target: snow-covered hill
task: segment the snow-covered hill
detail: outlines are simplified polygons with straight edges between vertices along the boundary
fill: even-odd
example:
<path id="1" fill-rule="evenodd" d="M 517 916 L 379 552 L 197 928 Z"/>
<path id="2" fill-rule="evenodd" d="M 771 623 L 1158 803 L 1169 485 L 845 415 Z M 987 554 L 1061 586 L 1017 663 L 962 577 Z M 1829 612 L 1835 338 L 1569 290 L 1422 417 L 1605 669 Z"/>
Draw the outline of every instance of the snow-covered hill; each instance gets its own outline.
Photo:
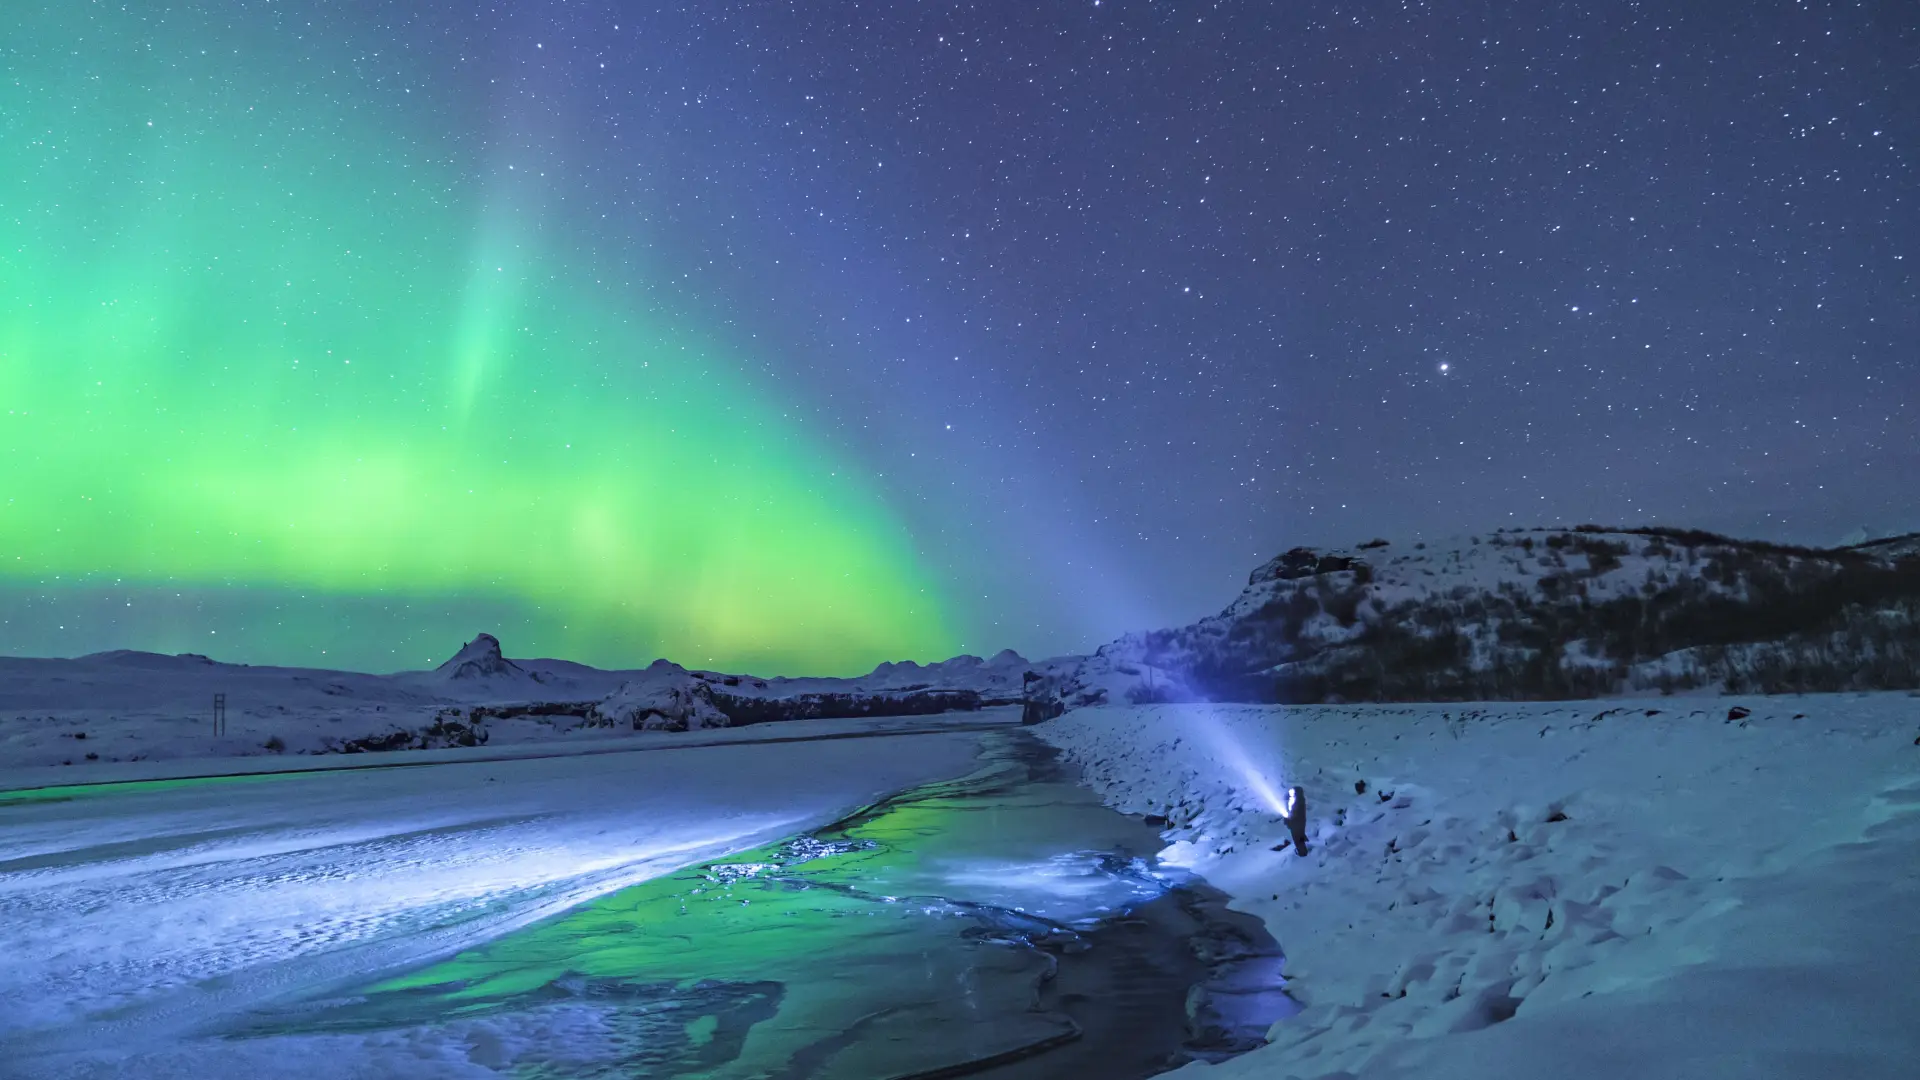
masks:
<path id="1" fill-rule="evenodd" d="M 1920 532 L 1871 540 L 1852 545 L 1849 549 L 1884 558 L 1897 558 L 1920 557 Z"/>
<path id="2" fill-rule="evenodd" d="M 1293 549 L 1254 570 L 1243 593 L 1222 612 L 1188 626 L 1121 637 L 1092 655 L 1031 662 L 1011 651 L 926 664 L 887 662 L 856 678 L 773 678 L 685 668 L 662 659 L 643 669 L 603 670 L 559 659 L 509 659 L 494 636 L 481 633 L 436 669 L 388 675 L 224 664 L 205 657 L 119 651 L 69 659 L 0 659 L 0 766 L 184 756 L 372 751 L 537 741 L 581 731 L 685 730 L 796 719 L 909 716 L 1020 703 L 1031 721 L 1088 704 L 1163 701 L 1289 702 L 1542 699 L 1712 689 L 1752 692 L 1893 689 L 1920 687 L 1920 534 L 1831 549 L 1796 548 L 1673 529 L 1581 528 L 1491 532 L 1444 542 L 1371 542 L 1340 550 Z M 227 735 L 215 736 L 210 715 L 216 693 L 228 702 Z"/>
<path id="3" fill-rule="evenodd" d="M 606 671 L 560 659 L 508 659 L 494 635 L 482 633 L 436 669 L 388 675 L 220 663 L 207 657 L 120 651 L 68 659 L 0 658 L 0 767 L 287 753 L 347 753 L 534 742 L 577 734 L 599 737 L 628 731 L 688 730 L 797 719 L 912 716 L 1020 703 L 1033 665 L 1009 650 L 988 659 L 965 655 L 934 664 L 886 663 L 858 678 L 766 678 L 684 668 L 663 659 L 644 669 Z M 214 696 L 223 694 L 227 713 L 224 735 L 214 730 Z M 1058 671 L 1079 662 L 1077 657 L 1038 665 L 1041 671 Z"/>
<path id="4" fill-rule="evenodd" d="M 1579 528 L 1492 532 L 1443 542 L 1393 543 L 1380 539 L 1343 550 L 1293 549 L 1254 570 L 1243 593 L 1221 613 L 1185 627 L 1124 636 L 1048 688 L 1061 707 L 1132 701 L 1226 700 L 1259 702 L 1547 699 L 1706 688 L 1765 692 L 1905 688 L 1920 685 L 1920 538 L 1909 536 L 1828 551 L 1738 540 L 1696 530 Z"/>

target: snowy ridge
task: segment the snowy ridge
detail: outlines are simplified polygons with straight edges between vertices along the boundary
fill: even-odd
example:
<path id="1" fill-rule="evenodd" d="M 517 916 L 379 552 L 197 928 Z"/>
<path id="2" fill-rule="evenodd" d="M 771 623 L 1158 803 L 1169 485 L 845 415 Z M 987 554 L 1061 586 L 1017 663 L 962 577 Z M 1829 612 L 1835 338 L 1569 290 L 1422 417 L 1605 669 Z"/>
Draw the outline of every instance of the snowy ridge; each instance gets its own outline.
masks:
<path id="1" fill-rule="evenodd" d="M 0 768 L 217 756 L 378 752 L 541 742 L 561 738 L 603 738 L 617 733 L 696 730 L 785 720 L 912 716 L 1020 703 L 1032 665 L 1011 650 L 986 659 L 967 655 L 932 664 L 886 663 L 856 678 L 770 678 L 688 669 L 662 659 L 640 670 L 603 670 L 563 660 L 507 658 L 497 637 L 483 632 L 434 670 L 389 675 L 220 663 L 204 656 L 119 651 L 69 659 L 0 658 Z M 215 734 L 211 713 L 216 693 L 227 701 L 227 733 Z M 1058 670 L 1070 661 L 1051 661 L 1042 670 Z"/>
<path id="2" fill-rule="evenodd" d="M 1691 530 L 1574 528 L 1501 531 L 1440 542 L 1369 541 L 1349 549 L 1287 551 L 1254 570 L 1241 594 L 1221 612 L 1184 627 L 1125 635 L 1089 656 L 1030 661 L 1011 651 L 931 663 L 887 662 L 856 678 L 773 678 L 685 668 L 662 659 L 643 669 L 603 670 L 559 659 L 509 659 L 495 636 L 481 633 L 436 669 L 389 675 L 223 664 L 204 656 L 117 651 L 70 659 L 0 659 L 0 766 L 73 764 L 186 756 L 383 751 L 539 741 L 578 732 L 675 731 L 798 719 L 913 716 L 1018 704 L 1032 722 L 1089 704 L 1168 701 L 1302 702 L 1566 699 L 1634 693 L 1839 691 L 1920 687 L 1920 533 L 1818 550 L 1739 540 Z M 228 734 L 214 736 L 210 713 L 215 693 L 228 700 Z"/>
<path id="3" fill-rule="evenodd" d="M 1920 533 L 1912 533 L 1903 535 L 1865 541 L 1849 546 L 1853 550 L 1878 557 L 1894 559 L 1920 557 Z"/>
<path id="4" fill-rule="evenodd" d="M 1185 627 L 1123 636 L 1048 689 L 1064 708 L 1099 703 L 1198 700 L 1271 701 L 1550 699 L 1705 688 L 1769 692 L 1920 687 L 1920 541 L 1910 536 L 1839 549 L 1813 549 L 1738 540 L 1695 530 L 1574 528 L 1503 531 L 1439 542 L 1394 543 L 1379 539 L 1344 550 L 1293 549 L 1256 568 L 1242 594 L 1222 612 Z"/>

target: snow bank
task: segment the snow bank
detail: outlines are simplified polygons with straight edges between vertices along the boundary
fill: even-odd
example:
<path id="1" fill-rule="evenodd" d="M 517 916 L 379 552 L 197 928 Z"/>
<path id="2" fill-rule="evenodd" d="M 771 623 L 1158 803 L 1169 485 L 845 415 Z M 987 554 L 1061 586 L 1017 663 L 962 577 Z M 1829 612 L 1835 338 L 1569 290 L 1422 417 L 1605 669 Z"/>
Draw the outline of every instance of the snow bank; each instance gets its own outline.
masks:
<path id="1" fill-rule="evenodd" d="M 1271 1045 L 1220 1066 L 1190 1066 L 1176 1075 L 1344 1080 L 1669 1077 L 1911 1079 L 1920 1060 L 1920 923 L 1920 699 L 1902 693 L 1752 699 L 1445 706 L 1258 707 L 1172 706 L 1078 710 L 1034 730 L 1083 764 L 1088 779 L 1119 809 L 1169 817 L 1170 858 L 1193 865 L 1266 922 L 1287 952 L 1292 991 L 1306 1010 L 1274 1026 Z M 1271 850 L 1288 835 L 1266 794 L 1304 786 L 1313 846 L 1308 856 Z"/>

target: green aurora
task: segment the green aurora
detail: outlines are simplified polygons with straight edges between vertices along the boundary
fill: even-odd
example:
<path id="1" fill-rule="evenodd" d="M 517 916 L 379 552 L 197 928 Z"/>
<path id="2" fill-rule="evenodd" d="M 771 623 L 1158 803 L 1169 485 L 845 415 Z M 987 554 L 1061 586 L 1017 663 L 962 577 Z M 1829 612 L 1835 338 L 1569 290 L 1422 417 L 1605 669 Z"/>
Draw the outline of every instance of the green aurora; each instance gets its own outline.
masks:
<path id="1" fill-rule="evenodd" d="M 91 6 L 47 3 L 18 14 L 0 118 L 0 590 L 49 604 L 117 589 L 135 597 L 185 592 L 274 597 L 284 617 L 220 636 L 116 642 L 145 648 L 208 640 L 224 659 L 311 662 L 381 666 L 393 639 L 437 633 L 443 654 L 480 625 L 418 625 L 431 610 L 496 611 L 521 622 L 508 644 L 612 667 L 664 655 L 720 666 L 846 674 L 885 659 L 948 656 L 956 644 L 938 587 L 918 565 L 908 533 L 870 485 L 739 372 L 767 361 L 685 328 L 696 316 L 649 306 L 646 269 L 608 266 L 557 210 L 539 163 L 538 138 L 498 132 L 475 161 L 453 136 L 410 131 L 404 95 L 331 75 L 340 58 L 274 50 L 210 20 L 164 26 Z M 345 609 L 382 612 L 344 636 L 328 621 Z M 6 647 L 31 652 L 15 625 Z"/>

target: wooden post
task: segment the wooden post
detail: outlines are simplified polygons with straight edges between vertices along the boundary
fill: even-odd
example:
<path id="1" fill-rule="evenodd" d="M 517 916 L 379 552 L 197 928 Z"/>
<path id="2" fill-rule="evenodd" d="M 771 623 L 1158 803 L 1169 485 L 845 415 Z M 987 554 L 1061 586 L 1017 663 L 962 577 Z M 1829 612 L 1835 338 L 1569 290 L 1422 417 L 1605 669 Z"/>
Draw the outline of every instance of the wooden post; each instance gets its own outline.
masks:
<path id="1" fill-rule="evenodd" d="M 213 704 L 213 721 L 214 735 L 219 738 L 226 734 L 226 693 L 215 693 Z"/>

